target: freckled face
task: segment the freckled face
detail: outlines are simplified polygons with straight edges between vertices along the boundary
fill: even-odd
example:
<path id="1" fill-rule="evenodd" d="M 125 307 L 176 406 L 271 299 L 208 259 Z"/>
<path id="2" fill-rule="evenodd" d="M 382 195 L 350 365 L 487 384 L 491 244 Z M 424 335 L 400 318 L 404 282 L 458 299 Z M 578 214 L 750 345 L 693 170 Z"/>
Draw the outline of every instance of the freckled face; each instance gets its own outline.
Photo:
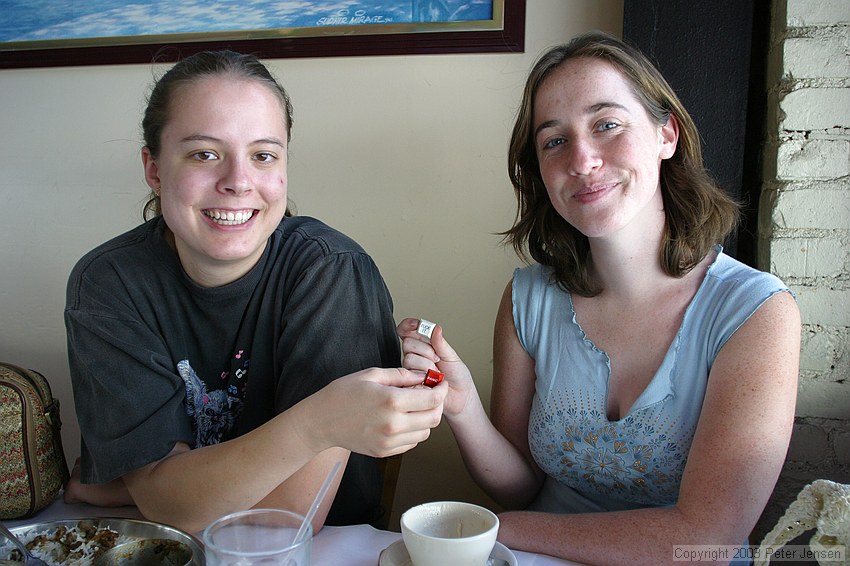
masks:
<path id="1" fill-rule="evenodd" d="M 679 128 L 673 115 L 663 127 L 653 121 L 634 94 L 628 80 L 612 64 L 596 58 L 581 57 L 568 60 L 552 71 L 540 86 L 534 102 L 534 139 L 541 175 L 553 206 L 564 219 L 590 238 L 610 236 L 640 220 L 634 227 L 645 226 L 642 222 L 663 223 L 663 206 L 659 182 L 660 163 L 674 154 Z"/>
<path id="2" fill-rule="evenodd" d="M 182 266 L 192 279 L 205 286 L 221 285 L 238 279 L 253 267 L 262 255 L 269 237 L 284 215 L 287 199 L 287 130 L 285 113 L 280 101 L 270 88 L 257 81 L 218 76 L 197 81 L 177 89 L 169 107 L 169 121 L 162 130 L 160 155 L 154 158 L 145 147 L 142 154 L 147 183 L 160 195 L 162 215 L 173 236 Z"/>

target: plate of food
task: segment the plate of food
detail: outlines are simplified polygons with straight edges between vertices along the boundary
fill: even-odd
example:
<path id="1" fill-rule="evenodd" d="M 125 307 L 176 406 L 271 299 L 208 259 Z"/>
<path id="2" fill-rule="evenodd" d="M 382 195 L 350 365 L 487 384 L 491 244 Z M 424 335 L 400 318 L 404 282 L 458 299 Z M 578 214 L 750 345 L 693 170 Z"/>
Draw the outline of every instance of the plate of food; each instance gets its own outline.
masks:
<path id="1" fill-rule="evenodd" d="M 94 566 L 96 559 L 109 550 L 117 546 L 149 539 L 161 539 L 180 542 L 191 548 L 191 558 L 179 566 L 205 566 L 203 547 L 197 538 L 176 528 L 148 521 L 123 518 L 87 518 L 36 523 L 15 527 L 10 529 L 28 548 L 32 554 L 42 559 L 50 566 Z M 0 560 L 22 560 L 19 552 L 10 541 L 0 539 Z M 165 553 L 161 565 L 175 565 L 172 557 Z"/>

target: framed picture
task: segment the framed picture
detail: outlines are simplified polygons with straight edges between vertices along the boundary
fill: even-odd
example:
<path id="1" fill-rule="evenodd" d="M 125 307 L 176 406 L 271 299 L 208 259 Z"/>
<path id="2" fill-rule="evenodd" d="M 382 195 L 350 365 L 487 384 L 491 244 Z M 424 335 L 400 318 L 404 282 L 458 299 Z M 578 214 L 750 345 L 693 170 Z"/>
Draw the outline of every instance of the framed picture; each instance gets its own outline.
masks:
<path id="1" fill-rule="evenodd" d="M 523 52 L 526 0 L 280 0 L 272 3 L 255 0 L 135 0 L 132 4 L 107 0 L 43 0 L 37 3 L 24 0 L 0 0 L 0 10 L 5 14 L 0 24 L 0 68 L 15 68 L 169 62 L 199 51 L 225 48 L 252 53 L 264 59 L 284 58 L 466 53 Z"/>

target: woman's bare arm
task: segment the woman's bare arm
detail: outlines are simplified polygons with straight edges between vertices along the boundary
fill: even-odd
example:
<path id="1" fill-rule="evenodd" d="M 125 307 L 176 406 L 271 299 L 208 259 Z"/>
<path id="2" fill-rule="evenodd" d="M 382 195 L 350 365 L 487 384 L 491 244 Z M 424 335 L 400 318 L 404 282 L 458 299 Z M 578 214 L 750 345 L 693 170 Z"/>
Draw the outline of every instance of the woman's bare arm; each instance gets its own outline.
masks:
<path id="1" fill-rule="evenodd" d="M 723 347 L 711 370 L 704 404 L 681 484 L 678 503 L 674 507 L 575 515 L 561 515 L 518 511 L 501 514 L 500 540 L 511 548 L 548 554 L 589 564 L 661 564 L 674 562 L 673 546 L 696 545 L 736 545 L 744 542 L 767 503 L 784 462 L 793 424 L 799 367 L 800 317 L 796 303 L 789 293 L 780 293 L 767 300 Z"/>

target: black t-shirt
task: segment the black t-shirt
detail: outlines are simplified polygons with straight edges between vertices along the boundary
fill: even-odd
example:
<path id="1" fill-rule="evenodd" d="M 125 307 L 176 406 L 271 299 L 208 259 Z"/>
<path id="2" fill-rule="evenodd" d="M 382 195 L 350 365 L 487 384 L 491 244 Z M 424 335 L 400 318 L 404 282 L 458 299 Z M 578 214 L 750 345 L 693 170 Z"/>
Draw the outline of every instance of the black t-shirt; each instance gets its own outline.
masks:
<path id="1" fill-rule="evenodd" d="M 262 258 L 250 272 L 231 284 L 214 288 L 199 287 L 185 274 L 174 251 L 164 238 L 164 222 L 160 216 L 106 243 L 84 256 L 75 267 L 68 282 L 65 316 L 72 383 L 82 438 L 82 481 L 102 484 L 167 455 L 177 441 L 196 447 L 227 440 L 250 431 L 341 376 L 369 367 L 397 367 L 401 361 L 390 295 L 374 262 L 356 242 L 309 216 L 285 218 L 270 238 Z M 374 459 L 352 453 L 327 522 L 331 524 L 371 523 L 378 518 L 381 482 Z"/>

